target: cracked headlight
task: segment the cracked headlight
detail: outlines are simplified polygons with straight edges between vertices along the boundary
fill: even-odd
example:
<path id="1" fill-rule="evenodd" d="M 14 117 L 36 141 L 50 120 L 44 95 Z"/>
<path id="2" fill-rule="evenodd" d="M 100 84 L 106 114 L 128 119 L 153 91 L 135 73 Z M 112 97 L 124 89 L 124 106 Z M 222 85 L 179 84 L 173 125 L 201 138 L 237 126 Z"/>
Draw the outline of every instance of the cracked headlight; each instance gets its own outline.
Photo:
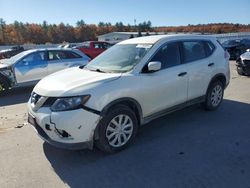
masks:
<path id="1" fill-rule="evenodd" d="M 85 96 L 69 97 L 58 98 L 53 104 L 50 108 L 52 112 L 64 111 L 73 110 L 81 108 L 89 99 L 90 97 L 90 95 L 83 95 Z"/>

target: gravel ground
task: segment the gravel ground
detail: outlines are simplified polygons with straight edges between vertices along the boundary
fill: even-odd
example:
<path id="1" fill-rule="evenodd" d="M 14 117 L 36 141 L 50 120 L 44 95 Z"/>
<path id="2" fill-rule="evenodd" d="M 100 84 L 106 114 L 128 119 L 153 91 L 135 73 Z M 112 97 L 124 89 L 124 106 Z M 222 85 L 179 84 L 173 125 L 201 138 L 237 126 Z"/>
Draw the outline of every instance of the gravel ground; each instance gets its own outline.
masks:
<path id="1" fill-rule="evenodd" d="M 238 188 L 250 187 L 250 82 L 250 78 L 237 75 L 233 62 L 231 62 L 231 82 L 225 92 L 225 99 L 219 109 L 213 112 L 205 112 L 199 105 L 190 107 L 158 119 L 143 127 L 132 145 L 124 151 L 112 155 L 108 155 L 97 150 L 91 151 L 86 150 L 78 151 L 70 151 L 57 149 L 43 142 L 26 122 L 27 116 L 26 103 L 33 88 L 22 88 L 12 90 L 9 95 L 0 98 L 0 187 L 69 187 L 176 187 L 184 187 L 197 188 L 201 187 Z"/>

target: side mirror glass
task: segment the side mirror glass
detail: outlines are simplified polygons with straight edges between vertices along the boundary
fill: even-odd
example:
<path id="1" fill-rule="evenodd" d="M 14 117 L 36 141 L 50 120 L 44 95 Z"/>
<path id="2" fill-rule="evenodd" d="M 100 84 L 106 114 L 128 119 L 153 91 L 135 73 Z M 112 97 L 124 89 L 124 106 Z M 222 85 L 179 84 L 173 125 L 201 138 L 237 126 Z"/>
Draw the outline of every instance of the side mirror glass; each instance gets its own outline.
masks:
<path id="1" fill-rule="evenodd" d="M 153 62 L 149 62 L 148 65 L 148 72 L 155 72 L 161 69 L 161 62 L 159 61 L 151 61 Z"/>

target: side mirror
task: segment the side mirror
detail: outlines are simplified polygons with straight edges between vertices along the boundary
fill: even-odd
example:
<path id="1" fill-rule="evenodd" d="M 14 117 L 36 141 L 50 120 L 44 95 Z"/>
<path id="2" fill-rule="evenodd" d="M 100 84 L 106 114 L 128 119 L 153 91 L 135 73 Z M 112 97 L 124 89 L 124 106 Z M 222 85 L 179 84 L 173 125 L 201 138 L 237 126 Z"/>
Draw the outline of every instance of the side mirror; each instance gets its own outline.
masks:
<path id="1" fill-rule="evenodd" d="M 155 72 L 161 69 L 161 62 L 159 61 L 151 61 L 153 62 L 149 62 L 148 65 L 148 72 Z"/>

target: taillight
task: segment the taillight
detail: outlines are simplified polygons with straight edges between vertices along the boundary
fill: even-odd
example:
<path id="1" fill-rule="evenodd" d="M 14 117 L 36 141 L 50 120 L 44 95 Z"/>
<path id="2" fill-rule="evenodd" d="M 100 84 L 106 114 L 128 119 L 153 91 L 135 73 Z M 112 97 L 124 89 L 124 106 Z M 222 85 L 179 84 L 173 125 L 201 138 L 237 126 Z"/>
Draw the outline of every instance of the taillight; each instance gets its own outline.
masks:
<path id="1" fill-rule="evenodd" d="M 224 58 L 228 60 L 230 59 L 230 55 L 226 49 L 224 52 Z"/>

